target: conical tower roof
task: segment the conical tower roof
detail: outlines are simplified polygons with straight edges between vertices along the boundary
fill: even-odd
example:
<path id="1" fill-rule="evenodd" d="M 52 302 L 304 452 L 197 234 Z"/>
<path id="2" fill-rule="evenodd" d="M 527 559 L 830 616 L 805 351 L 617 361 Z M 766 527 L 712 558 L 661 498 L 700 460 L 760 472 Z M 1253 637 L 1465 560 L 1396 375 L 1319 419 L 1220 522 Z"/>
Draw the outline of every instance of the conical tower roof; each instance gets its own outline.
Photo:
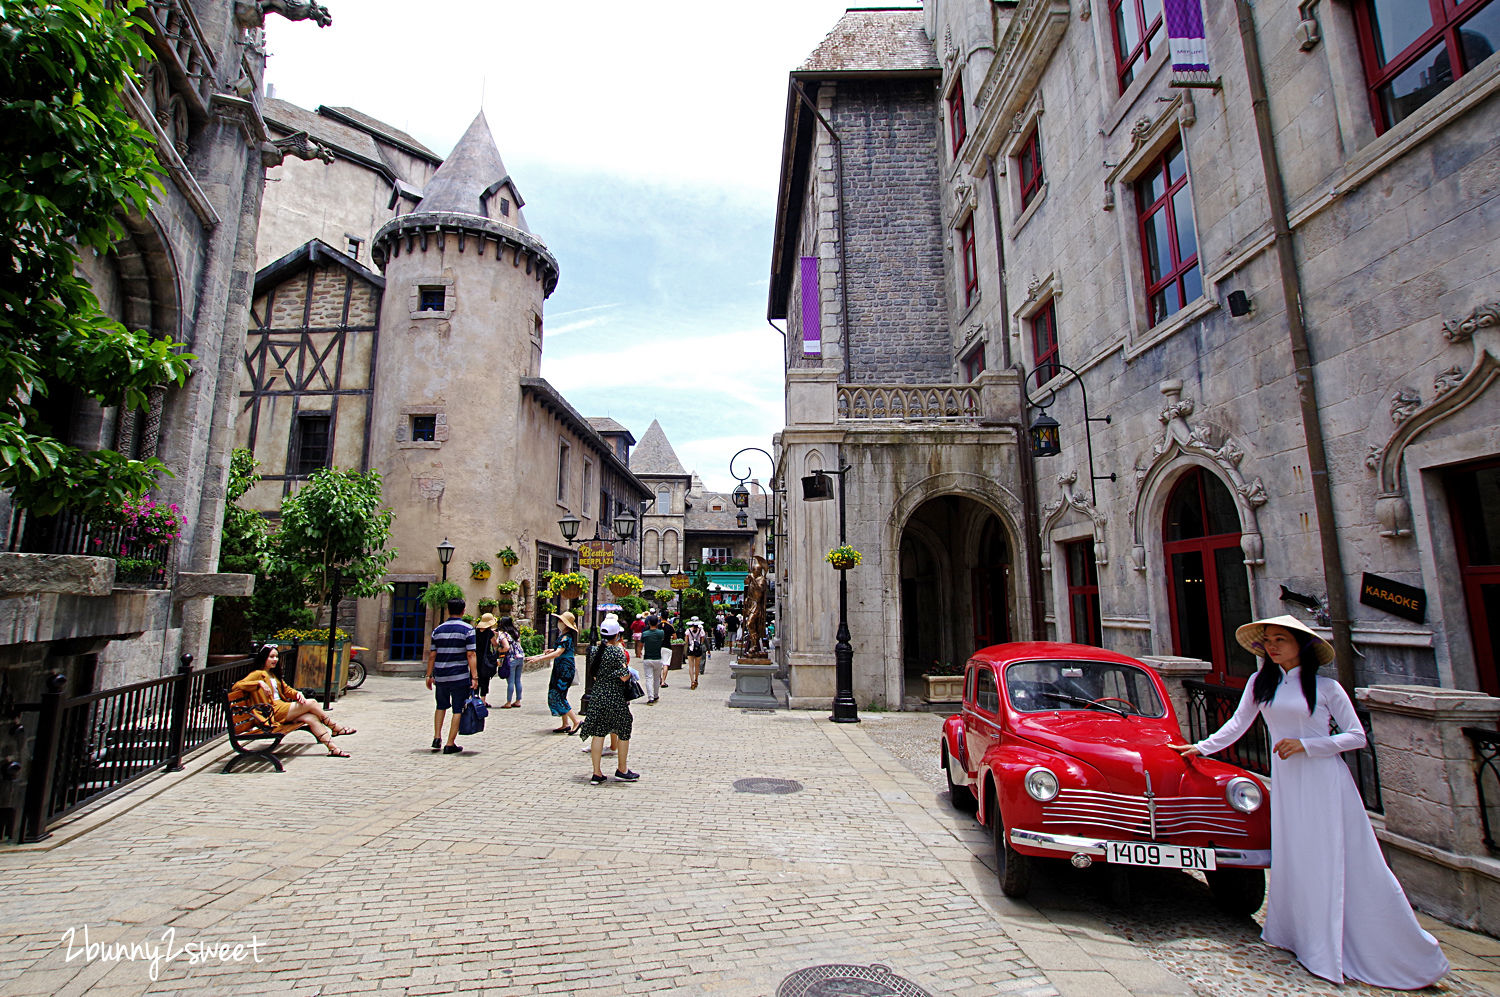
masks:
<path id="1" fill-rule="evenodd" d="M 426 185 L 423 198 L 414 211 L 419 213 L 454 212 L 482 216 L 509 224 L 525 232 L 529 231 L 520 209 L 523 202 L 505 166 L 482 110 Z"/>
<path id="2" fill-rule="evenodd" d="M 654 419 L 630 455 L 630 470 L 638 476 L 688 476 L 658 421 Z"/>

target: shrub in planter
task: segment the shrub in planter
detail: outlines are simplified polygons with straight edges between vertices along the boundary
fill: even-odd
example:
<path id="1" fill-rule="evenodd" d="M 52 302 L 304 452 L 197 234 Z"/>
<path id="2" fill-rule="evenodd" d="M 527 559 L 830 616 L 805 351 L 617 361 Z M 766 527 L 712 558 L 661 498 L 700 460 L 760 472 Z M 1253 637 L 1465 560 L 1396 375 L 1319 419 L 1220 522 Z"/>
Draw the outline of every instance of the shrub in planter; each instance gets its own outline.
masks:
<path id="1" fill-rule="evenodd" d="M 498 600 L 486 598 L 478 601 L 477 608 L 481 614 L 494 611 L 498 606 Z"/>

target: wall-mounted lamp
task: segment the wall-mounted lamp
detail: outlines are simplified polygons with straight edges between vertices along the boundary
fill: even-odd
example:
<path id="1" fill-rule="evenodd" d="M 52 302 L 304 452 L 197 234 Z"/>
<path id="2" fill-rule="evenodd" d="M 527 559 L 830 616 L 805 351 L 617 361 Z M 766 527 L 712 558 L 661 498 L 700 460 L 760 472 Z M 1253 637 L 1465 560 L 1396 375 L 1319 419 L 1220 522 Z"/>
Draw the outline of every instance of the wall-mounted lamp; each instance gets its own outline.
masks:
<path id="1" fill-rule="evenodd" d="M 1061 451 L 1060 424 L 1046 414 L 1046 409 L 1055 398 L 1056 389 L 1050 387 L 1046 392 L 1047 404 L 1039 404 L 1027 397 L 1027 402 L 1040 410 L 1030 427 L 1028 435 L 1032 448 L 1032 455 L 1036 457 L 1049 457 L 1058 455 Z M 1080 374 L 1068 366 L 1049 361 L 1041 365 L 1038 369 L 1051 367 L 1072 374 L 1081 391 L 1084 414 L 1090 476 L 1091 495 L 1093 503 L 1097 508 L 1097 491 L 1094 482 L 1101 480 L 1117 481 L 1117 474 L 1097 475 L 1094 471 L 1091 426 L 1093 422 L 1111 423 L 1110 415 L 1096 417 L 1090 416 L 1086 388 Z"/>
<path id="2" fill-rule="evenodd" d="M 1253 304 L 1247 293 L 1242 290 L 1234 290 L 1227 295 L 1227 303 L 1231 316 L 1242 317 L 1250 314 L 1253 310 Z"/>

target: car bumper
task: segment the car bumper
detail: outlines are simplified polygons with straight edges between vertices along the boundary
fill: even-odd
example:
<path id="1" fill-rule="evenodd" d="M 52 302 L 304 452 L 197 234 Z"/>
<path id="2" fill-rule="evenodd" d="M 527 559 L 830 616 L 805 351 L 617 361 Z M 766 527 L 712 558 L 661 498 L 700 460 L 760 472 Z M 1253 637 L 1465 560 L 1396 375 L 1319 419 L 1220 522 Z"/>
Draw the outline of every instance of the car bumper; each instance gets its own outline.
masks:
<path id="1" fill-rule="evenodd" d="M 1106 855 L 1109 843 L 1112 839 L 1087 836 L 1073 836 L 1011 828 L 1009 834 L 1011 845 L 1056 853 L 1057 857 L 1070 857 L 1080 853 L 1094 858 L 1102 858 Z M 1216 862 L 1219 867 L 1239 867 L 1264 868 L 1270 865 L 1271 853 L 1269 849 L 1262 850 L 1214 848 Z"/>

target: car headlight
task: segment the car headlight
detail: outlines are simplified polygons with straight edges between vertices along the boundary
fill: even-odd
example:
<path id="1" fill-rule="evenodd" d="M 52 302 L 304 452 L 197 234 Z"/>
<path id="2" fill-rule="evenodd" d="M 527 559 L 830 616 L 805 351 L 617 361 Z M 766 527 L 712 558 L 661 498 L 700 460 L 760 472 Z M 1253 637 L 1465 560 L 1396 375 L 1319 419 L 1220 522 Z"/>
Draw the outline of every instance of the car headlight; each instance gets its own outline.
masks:
<path id="1" fill-rule="evenodd" d="M 1059 791 L 1059 782 L 1054 773 L 1042 766 L 1037 766 L 1030 769 L 1024 777 L 1024 786 L 1028 795 L 1040 802 L 1047 802 L 1055 798 Z"/>
<path id="2" fill-rule="evenodd" d="M 1227 783 L 1225 793 L 1227 801 L 1232 808 L 1243 813 L 1252 813 L 1260 807 L 1263 801 L 1263 791 L 1257 782 L 1245 777 L 1235 777 Z"/>

